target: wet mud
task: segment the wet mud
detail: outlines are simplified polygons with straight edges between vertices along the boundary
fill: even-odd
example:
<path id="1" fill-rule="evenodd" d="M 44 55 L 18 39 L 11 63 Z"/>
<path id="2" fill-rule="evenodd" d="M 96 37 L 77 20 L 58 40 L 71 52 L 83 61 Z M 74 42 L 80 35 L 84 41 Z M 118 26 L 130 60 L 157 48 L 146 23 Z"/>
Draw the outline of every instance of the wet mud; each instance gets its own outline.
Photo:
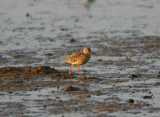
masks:
<path id="1" fill-rule="evenodd" d="M 137 0 L 134 1 L 130 0 L 125 1 L 121 0 L 94 0 L 88 1 L 63 0 L 59 1 L 53 0 L 47 0 L 43 1 L 39 0 L 28 1 L 24 0 L 21 1 L 13 0 L 0 1 L 0 63 L 0 117 L 7 117 L 11 116 L 24 117 L 82 117 L 127 117 L 131 116 L 146 117 L 159 117 L 160 113 L 160 95 L 159 91 L 160 85 L 160 30 L 159 24 L 160 18 L 158 14 L 160 1 L 149 2 L 150 0 L 141 1 Z M 91 47 L 91 58 L 88 63 L 80 67 L 82 76 L 79 75 L 77 65 L 72 66 L 72 75 L 68 76 L 69 64 L 58 60 L 84 48 L 83 47 Z"/>
<path id="2" fill-rule="evenodd" d="M 80 77 L 77 71 L 73 72 L 72 76 L 69 76 L 67 70 L 58 70 L 52 67 L 46 66 L 40 66 L 34 67 L 30 66 L 14 67 L 8 66 L 10 67 L 0 67 L 0 87 L 1 95 L 0 93 L 1 101 L 1 116 L 7 116 L 11 115 L 16 116 L 28 116 L 36 114 L 36 116 L 42 116 L 46 115 L 51 116 L 73 116 L 77 113 L 81 116 L 118 116 L 119 112 L 129 115 L 151 116 L 153 113 L 158 116 L 160 109 L 158 105 L 159 103 L 159 94 L 155 93 L 156 89 L 160 87 L 159 78 L 159 72 L 150 72 L 151 69 L 147 67 L 143 68 L 136 67 L 139 69 L 133 73 L 128 72 L 124 73 L 110 73 L 110 75 L 104 74 L 99 74 L 90 76 L 86 74 L 92 74 L 84 71 L 84 75 Z M 133 53 L 127 56 L 120 60 L 119 59 L 112 61 L 111 59 L 109 62 L 105 61 L 103 57 L 94 61 L 98 64 L 102 66 L 108 65 L 109 66 L 114 66 L 119 67 L 121 72 L 125 68 L 130 68 L 137 66 L 149 66 L 152 64 L 144 60 L 138 59 L 134 59 L 134 56 L 138 57 L 146 54 L 150 54 L 154 53 L 154 55 L 146 57 L 146 59 L 156 60 L 159 56 L 160 44 L 160 37 L 155 37 L 152 36 L 148 37 L 138 37 L 133 40 L 126 39 L 116 45 L 118 49 L 106 47 L 108 54 L 113 53 L 111 54 L 118 53 L 124 54 L 121 52 L 128 53 Z M 151 65 L 152 69 L 157 71 L 160 69 L 156 65 Z M 94 56 L 102 56 L 106 51 L 100 51 L 104 53 L 95 54 Z M 28 58 L 24 56 L 17 56 L 16 58 L 22 57 L 26 61 Z M 106 46 L 100 46 L 103 48 Z"/>

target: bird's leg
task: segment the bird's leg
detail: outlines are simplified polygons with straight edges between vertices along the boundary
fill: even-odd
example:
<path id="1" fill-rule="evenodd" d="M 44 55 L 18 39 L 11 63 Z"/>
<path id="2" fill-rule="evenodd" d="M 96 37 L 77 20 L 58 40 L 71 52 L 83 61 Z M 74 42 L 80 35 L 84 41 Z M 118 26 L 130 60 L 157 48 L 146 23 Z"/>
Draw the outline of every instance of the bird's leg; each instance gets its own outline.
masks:
<path id="1" fill-rule="evenodd" d="M 70 67 L 69 74 L 70 77 L 71 75 L 71 69 L 73 65 L 73 63 Z"/>
<path id="2" fill-rule="evenodd" d="M 78 70 L 81 77 L 81 73 L 79 69 L 80 65 L 78 65 Z"/>

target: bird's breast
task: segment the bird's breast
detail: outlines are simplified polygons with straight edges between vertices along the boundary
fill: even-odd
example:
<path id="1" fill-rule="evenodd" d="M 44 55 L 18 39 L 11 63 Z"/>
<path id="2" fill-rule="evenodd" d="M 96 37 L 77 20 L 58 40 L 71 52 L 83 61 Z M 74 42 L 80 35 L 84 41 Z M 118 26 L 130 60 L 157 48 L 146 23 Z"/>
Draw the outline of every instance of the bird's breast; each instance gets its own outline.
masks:
<path id="1" fill-rule="evenodd" d="M 90 55 L 88 54 L 86 55 L 85 55 L 79 58 L 74 64 L 81 65 L 85 64 L 89 61 L 90 57 Z"/>

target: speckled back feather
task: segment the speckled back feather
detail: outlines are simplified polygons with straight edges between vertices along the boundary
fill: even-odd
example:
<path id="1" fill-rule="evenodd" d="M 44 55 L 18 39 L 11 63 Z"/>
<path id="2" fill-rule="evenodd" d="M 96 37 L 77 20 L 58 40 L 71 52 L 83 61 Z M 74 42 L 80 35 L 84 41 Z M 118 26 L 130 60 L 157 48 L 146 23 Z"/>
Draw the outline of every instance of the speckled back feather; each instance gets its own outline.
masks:
<path id="1" fill-rule="evenodd" d="M 80 58 L 83 56 L 84 56 L 84 55 L 83 51 L 82 51 L 75 53 L 65 58 L 61 58 L 60 60 L 65 61 L 70 63 L 74 63 L 75 62 Z"/>

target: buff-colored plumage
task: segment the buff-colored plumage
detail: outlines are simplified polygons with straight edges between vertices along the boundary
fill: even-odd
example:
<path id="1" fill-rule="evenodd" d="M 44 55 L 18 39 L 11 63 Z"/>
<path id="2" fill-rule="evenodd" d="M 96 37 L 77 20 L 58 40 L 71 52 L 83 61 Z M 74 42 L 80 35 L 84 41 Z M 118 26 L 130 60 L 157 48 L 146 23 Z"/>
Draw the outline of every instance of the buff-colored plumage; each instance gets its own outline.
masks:
<path id="1" fill-rule="evenodd" d="M 81 73 L 79 69 L 80 65 L 86 64 L 89 60 L 90 58 L 90 51 L 91 53 L 90 48 L 87 48 L 87 47 L 83 49 L 83 51 L 78 52 L 71 55 L 65 58 L 59 59 L 60 60 L 67 62 L 72 64 L 70 67 L 69 75 L 71 75 L 71 68 L 74 64 L 77 65 L 78 65 L 78 70 L 81 76 Z"/>

